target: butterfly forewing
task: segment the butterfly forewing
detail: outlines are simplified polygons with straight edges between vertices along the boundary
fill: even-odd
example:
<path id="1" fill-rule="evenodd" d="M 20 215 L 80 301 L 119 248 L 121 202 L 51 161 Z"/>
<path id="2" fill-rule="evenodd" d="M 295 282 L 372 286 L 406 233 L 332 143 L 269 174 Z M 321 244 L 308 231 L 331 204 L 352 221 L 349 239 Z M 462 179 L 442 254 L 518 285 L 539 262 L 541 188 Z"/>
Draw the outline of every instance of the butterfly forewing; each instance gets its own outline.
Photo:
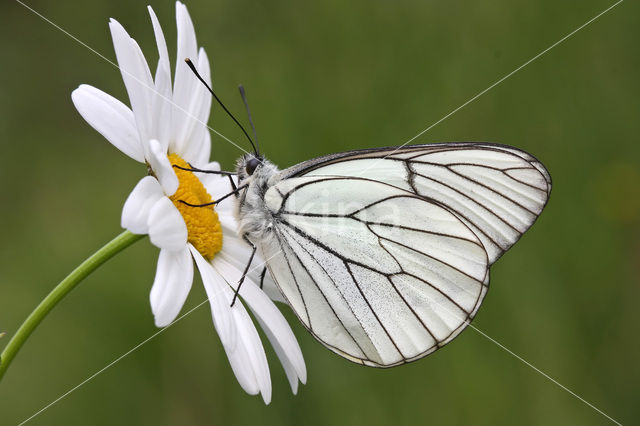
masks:
<path id="1" fill-rule="evenodd" d="M 284 171 L 292 176 L 310 175 L 317 176 L 326 175 L 364 177 L 387 183 L 439 202 L 450 210 L 471 228 L 481 241 L 487 252 L 491 264 L 519 239 L 522 234 L 532 225 L 546 204 L 551 188 L 551 177 L 539 161 L 527 153 L 512 147 L 492 144 L 464 143 L 452 143 L 393 148 L 376 149 L 336 154 L 307 162 Z"/>

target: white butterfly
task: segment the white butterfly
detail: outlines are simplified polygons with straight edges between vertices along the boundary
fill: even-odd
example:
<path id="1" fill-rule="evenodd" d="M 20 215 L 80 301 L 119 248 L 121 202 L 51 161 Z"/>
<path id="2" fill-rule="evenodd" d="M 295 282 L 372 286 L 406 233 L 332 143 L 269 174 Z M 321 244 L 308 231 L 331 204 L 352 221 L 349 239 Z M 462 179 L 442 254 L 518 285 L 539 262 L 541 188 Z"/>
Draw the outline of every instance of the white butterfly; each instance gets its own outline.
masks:
<path id="1" fill-rule="evenodd" d="M 483 143 L 444 143 L 437 144 L 362 150 L 330 155 L 307 161 L 282 171 L 259 155 L 247 154 L 237 162 L 238 182 L 236 212 L 241 234 L 267 261 L 268 268 L 282 294 L 306 328 L 329 349 L 354 362 L 377 367 L 390 367 L 418 359 L 438 349 L 456 337 L 473 319 L 488 289 L 489 268 L 535 221 L 547 202 L 551 188 L 551 178 L 544 166 L 531 155 L 512 147 Z"/>
<path id="2" fill-rule="evenodd" d="M 551 190 L 551 178 L 544 166 L 530 154 L 509 146 L 485 143 L 444 143 L 359 150 L 319 157 L 281 171 L 258 153 L 257 147 L 242 126 L 223 104 L 187 58 L 187 64 L 248 138 L 256 153 L 242 156 L 236 166 L 238 185 L 232 192 L 207 205 L 218 203 L 235 193 L 239 233 L 254 249 L 238 285 L 239 290 L 257 250 L 267 262 L 267 266 L 280 291 L 305 327 L 323 344 L 336 353 L 354 362 L 376 367 L 392 367 L 424 357 L 450 342 L 468 325 L 477 312 L 488 289 L 490 267 L 534 223 L 546 204 Z M 239 88 L 251 122 L 244 89 Z"/>

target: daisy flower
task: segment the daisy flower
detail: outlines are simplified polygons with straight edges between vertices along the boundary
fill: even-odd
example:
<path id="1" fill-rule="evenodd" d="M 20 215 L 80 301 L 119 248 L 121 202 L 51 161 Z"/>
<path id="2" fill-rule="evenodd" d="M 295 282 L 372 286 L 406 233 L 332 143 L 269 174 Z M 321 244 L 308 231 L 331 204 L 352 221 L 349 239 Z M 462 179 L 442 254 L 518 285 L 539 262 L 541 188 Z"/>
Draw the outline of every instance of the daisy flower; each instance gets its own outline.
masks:
<path id="1" fill-rule="evenodd" d="M 250 249 L 236 234 L 237 225 L 233 217 L 230 199 L 223 201 L 217 211 L 212 207 L 191 207 L 181 201 L 197 205 L 210 203 L 213 195 L 218 198 L 232 190 L 227 177 L 205 175 L 201 178 L 177 167 L 220 170 L 219 163 L 209 163 L 211 142 L 207 124 L 212 96 L 190 71 L 182 59 L 191 58 L 206 81 L 210 82 L 209 61 L 203 48 L 198 49 L 193 25 L 186 7 L 178 1 L 176 7 L 177 35 L 178 40 L 175 77 L 172 84 L 168 51 L 162 30 L 153 9 L 148 6 L 159 56 L 154 77 L 138 44 L 115 19 L 111 19 L 109 24 L 118 63 L 131 104 L 131 108 L 101 90 L 88 85 L 82 85 L 72 92 L 73 103 L 84 119 L 118 149 L 131 158 L 147 166 L 150 175 L 141 179 L 126 200 L 122 214 L 122 226 L 135 234 L 148 234 L 151 242 L 160 249 L 155 278 L 150 294 L 150 302 L 156 325 L 163 328 L 173 322 L 181 310 L 192 285 L 194 259 L 210 302 L 213 321 L 232 368 L 242 388 L 250 394 L 261 393 L 265 403 L 270 403 L 271 387 L 269 368 L 261 340 L 250 316 L 240 299 L 231 307 L 235 287 L 250 256 Z M 256 284 L 263 267 L 263 261 L 256 257 L 253 264 L 258 269 L 247 276 L 241 288 L 240 295 L 264 330 L 284 368 L 293 392 L 297 392 L 298 380 L 305 384 L 306 368 L 299 346 L 288 324 L 271 299 L 282 300 L 269 276 L 264 277 L 264 290 Z"/>

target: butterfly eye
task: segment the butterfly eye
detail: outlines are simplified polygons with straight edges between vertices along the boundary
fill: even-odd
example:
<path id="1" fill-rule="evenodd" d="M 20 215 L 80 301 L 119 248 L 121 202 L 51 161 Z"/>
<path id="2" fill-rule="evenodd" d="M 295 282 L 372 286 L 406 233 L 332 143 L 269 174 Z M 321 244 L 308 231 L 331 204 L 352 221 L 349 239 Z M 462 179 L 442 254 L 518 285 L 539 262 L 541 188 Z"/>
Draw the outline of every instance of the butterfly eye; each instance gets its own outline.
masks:
<path id="1" fill-rule="evenodd" d="M 251 176 L 260 163 L 260 159 L 253 157 L 246 162 L 245 170 L 246 170 L 247 175 Z"/>

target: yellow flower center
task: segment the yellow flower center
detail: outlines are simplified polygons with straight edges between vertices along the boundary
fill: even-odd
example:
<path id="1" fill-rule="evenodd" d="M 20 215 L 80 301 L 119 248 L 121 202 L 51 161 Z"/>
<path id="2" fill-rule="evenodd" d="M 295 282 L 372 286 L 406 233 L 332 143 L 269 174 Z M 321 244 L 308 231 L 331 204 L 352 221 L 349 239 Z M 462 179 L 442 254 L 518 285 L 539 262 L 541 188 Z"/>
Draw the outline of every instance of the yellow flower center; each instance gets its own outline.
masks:
<path id="1" fill-rule="evenodd" d="M 193 205 L 200 205 L 209 203 L 213 201 L 201 182 L 192 172 L 173 167 L 179 181 L 179 186 L 176 192 L 170 198 L 181 214 L 186 224 L 188 232 L 188 240 L 206 259 L 210 260 L 221 250 L 223 235 L 219 218 L 212 205 L 201 207 L 195 207 L 189 206 L 179 201 L 183 201 Z M 177 153 L 168 155 L 171 164 L 185 168 L 191 168 Z"/>

